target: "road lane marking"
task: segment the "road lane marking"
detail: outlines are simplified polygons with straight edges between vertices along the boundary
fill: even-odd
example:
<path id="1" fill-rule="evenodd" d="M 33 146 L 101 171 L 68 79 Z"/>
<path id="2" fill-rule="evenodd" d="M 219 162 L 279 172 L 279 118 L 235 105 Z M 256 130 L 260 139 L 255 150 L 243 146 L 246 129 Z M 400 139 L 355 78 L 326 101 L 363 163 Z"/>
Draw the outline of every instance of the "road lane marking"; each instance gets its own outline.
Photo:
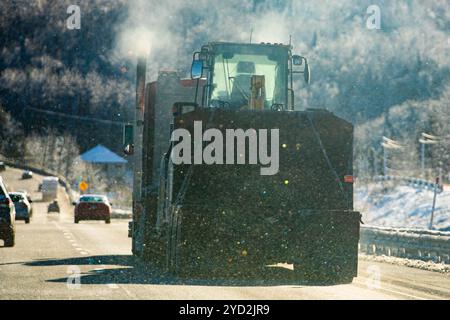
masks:
<path id="1" fill-rule="evenodd" d="M 64 236 L 78 252 L 82 255 L 89 255 L 88 251 L 81 248 L 73 238 L 74 238 L 73 234 L 72 234 L 65 228 L 60 226 L 57 222 L 53 222 L 54 225 L 62 232 Z M 114 283 L 109 283 L 105 285 L 112 290 L 121 289 L 131 298 L 133 299 L 137 299 L 137 296 L 132 293 L 124 287 Z M 106 265 L 102 265 L 98 268 L 93 269 L 93 271 L 101 273 L 105 271 L 107 269 Z"/>
<path id="2" fill-rule="evenodd" d="M 385 291 L 391 293 L 401 295 L 412 298 L 418 300 L 429 300 L 429 299 L 412 295 L 395 290 L 383 288 L 379 287 L 381 288 L 371 289 L 368 290 L 373 290 L 377 291 L 377 290 L 381 291 Z M 357 281 L 359 280 L 354 280 L 353 283 L 355 283 L 365 287 L 367 287 L 367 285 L 365 282 Z"/>

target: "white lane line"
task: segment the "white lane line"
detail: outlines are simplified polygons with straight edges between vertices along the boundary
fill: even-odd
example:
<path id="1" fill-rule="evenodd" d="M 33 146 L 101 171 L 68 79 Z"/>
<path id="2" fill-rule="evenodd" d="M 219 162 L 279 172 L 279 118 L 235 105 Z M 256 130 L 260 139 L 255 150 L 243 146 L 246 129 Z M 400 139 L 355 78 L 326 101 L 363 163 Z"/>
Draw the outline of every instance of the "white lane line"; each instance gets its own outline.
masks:
<path id="1" fill-rule="evenodd" d="M 381 288 L 375 288 L 371 290 L 376 290 L 383 291 L 387 292 L 404 296 L 412 298 L 418 300 L 429 300 L 429 299 L 412 295 L 398 291 L 384 288 L 379 287 Z M 363 282 L 355 280 L 352 282 L 366 287 L 367 287 L 367 284 Z"/>
<path id="2" fill-rule="evenodd" d="M 113 289 L 117 289 L 122 288 L 124 287 L 121 287 L 117 284 L 113 283 L 109 283 L 105 285 L 109 287 L 107 288 Z M 107 269 L 106 265 L 103 264 L 99 266 L 101 267 L 99 268 L 94 269 L 96 272 L 101 273 L 105 272 L 106 268 Z"/>
<path id="3" fill-rule="evenodd" d="M 88 255 L 89 253 L 85 251 L 81 251 L 79 252 L 83 255 Z"/>

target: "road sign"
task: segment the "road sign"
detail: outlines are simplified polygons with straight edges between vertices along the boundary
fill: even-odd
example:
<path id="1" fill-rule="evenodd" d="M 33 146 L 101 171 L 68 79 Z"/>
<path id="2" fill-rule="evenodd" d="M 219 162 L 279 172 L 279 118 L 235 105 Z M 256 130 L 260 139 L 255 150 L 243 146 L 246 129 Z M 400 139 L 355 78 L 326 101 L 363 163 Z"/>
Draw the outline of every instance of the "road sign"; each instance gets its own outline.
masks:
<path id="1" fill-rule="evenodd" d="M 86 191 L 88 189 L 89 185 L 84 181 L 83 181 L 79 183 L 79 189 L 82 191 Z"/>

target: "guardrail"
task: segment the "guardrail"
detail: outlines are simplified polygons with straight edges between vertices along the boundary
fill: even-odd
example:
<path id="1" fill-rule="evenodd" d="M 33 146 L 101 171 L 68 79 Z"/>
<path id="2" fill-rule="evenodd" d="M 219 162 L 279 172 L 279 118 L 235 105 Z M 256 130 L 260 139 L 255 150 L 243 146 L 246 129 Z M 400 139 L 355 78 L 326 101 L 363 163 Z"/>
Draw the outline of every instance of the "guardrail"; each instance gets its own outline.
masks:
<path id="1" fill-rule="evenodd" d="M 390 175 L 381 175 L 373 177 L 373 181 L 377 182 L 388 181 L 394 181 L 402 183 L 409 185 L 413 187 L 420 188 L 433 191 L 436 189 L 437 193 L 442 193 L 443 191 L 443 187 L 442 185 L 427 181 L 422 179 L 411 177 L 398 176 Z"/>
<path id="2" fill-rule="evenodd" d="M 416 229 L 388 228 L 381 227 L 361 226 L 360 241 L 359 246 L 361 252 L 370 255 L 383 255 L 437 262 L 441 262 L 446 264 L 450 264 L 450 232 L 433 231 Z"/>

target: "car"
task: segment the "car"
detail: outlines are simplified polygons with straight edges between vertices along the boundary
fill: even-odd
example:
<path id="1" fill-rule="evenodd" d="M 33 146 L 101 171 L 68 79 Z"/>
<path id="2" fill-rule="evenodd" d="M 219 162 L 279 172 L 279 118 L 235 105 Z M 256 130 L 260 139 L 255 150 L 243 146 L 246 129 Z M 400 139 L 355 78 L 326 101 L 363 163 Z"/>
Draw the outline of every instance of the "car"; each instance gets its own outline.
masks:
<path id="1" fill-rule="evenodd" d="M 10 192 L 9 195 L 14 204 L 16 213 L 15 220 L 24 220 L 26 224 L 30 223 L 30 219 L 32 215 L 32 211 L 30 202 L 29 202 L 26 194 L 21 192 Z"/>
<path id="2" fill-rule="evenodd" d="M 24 194 L 25 194 L 25 195 L 27 199 L 30 204 L 33 202 L 30 195 L 29 194 L 27 190 L 18 190 L 16 191 Z"/>
<path id="3" fill-rule="evenodd" d="M 22 179 L 31 179 L 33 176 L 33 172 L 29 170 L 24 170 L 22 174 Z"/>
<path id="4" fill-rule="evenodd" d="M 74 222 L 77 223 L 82 220 L 104 220 L 108 225 L 111 221 L 111 205 L 108 199 L 105 195 L 87 194 L 81 196 L 75 204 L 74 213 Z"/>
<path id="5" fill-rule="evenodd" d="M 56 199 L 52 201 L 48 206 L 47 211 L 48 213 L 55 212 L 60 213 L 60 207 L 58 202 Z"/>
<path id="6" fill-rule="evenodd" d="M 45 177 L 42 182 L 42 186 L 40 191 L 42 192 L 42 198 L 43 202 L 52 201 L 57 198 L 59 179 L 58 177 Z"/>
<path id="7" fill-rule="evenodd" d="M 4 162 L 0 161 L 0 172 L 3 171 L 7 170 L 6 169 L 6 166 Z"/>
<path id="8" fill-rule="evenodd" d="M 13 247 L 15 243 L 15 207 L 10 197 L 5 184 L 2 177 L 0 175 L 0 237 L 4 242 L 4 247 Z"/>

